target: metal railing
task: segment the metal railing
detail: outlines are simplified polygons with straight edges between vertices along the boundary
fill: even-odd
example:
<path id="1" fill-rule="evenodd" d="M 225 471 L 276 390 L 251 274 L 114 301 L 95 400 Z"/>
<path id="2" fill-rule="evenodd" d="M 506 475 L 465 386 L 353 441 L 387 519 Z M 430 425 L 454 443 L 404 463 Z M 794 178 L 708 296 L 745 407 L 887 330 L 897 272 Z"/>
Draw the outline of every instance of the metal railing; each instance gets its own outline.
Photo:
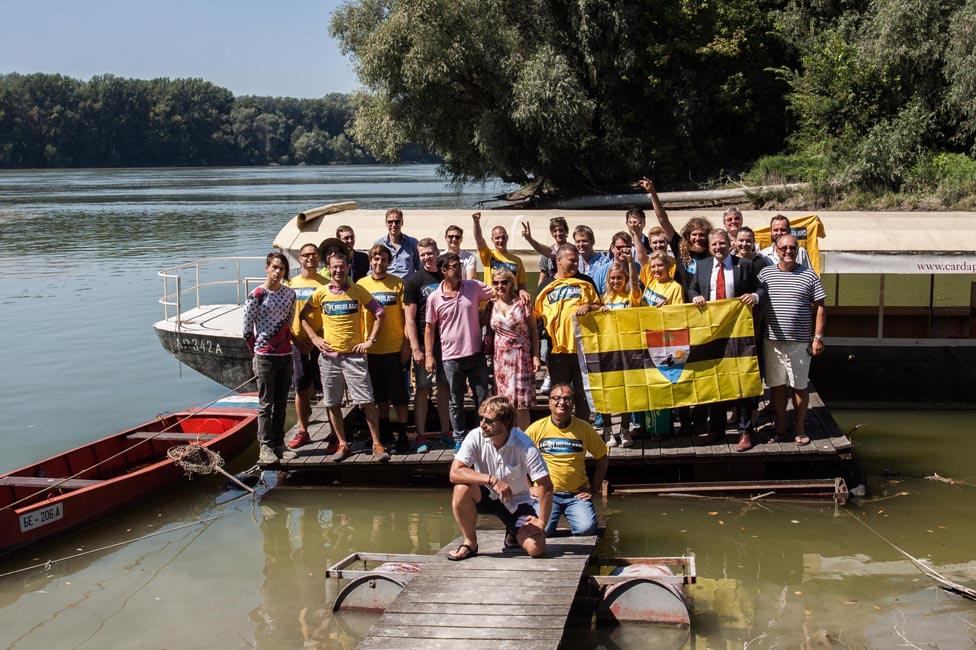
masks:
<path id="1" fill-rule="evenodd" d="M 236 290 L 236 304 L 240 305 L 249 293 L 251 284 L 259 284 L 265 281 L 265 277 L 241 276 L 241 261 L 254 262 L 263 264 L 265 257 L 208 257 L 166 268 L 157 273 L 163 280 L 163 295 L 158 301 L 163 307 L 165 321 L 171 317 L 170 308 L 175 310 L 174 316 L 178 325 L 181 321 L 181 316 L 187 308 L 201 307 L 201 289 L 223 286 L 234 286 Z M 233 262 L 234 279 L 220 279 L 201 282 L 201 269 L 209 266 L 226 265 Z M 184 277 L 192 271 L 191 283 L 184 287 Z M 193 294 L 192 304 L 188 304 L 183 297 L 188 294 Z"/>

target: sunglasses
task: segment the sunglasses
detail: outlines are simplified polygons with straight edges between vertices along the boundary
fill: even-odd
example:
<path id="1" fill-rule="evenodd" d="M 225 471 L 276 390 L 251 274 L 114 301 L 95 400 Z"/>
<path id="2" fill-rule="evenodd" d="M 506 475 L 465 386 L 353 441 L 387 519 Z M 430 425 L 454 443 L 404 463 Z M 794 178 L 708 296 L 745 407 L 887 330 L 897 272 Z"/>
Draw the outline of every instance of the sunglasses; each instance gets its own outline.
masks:
<path id="1" fill-rule="evenodd" d="M 461 235 L 451 234 L 453 235 L 446 235 L 446 238 L 450 240 L 457 239 L 459 240 L 463 238 L 462 237 Z"/>
<path id="2" fill-rule="evenodd" d="M 782 247 L 778 247 L 777 246 L 778 250 L 785 251 L 794 251 L 798 250 L 798 246 L 780 246 Z"/>
<path id="3" fill-rule="evenodd" d="M 556 403 L 569 403 L 573 402 L 573 396 L 569 395 L 563 396 L 550 396 L 550 400 Z"/>
<path id="4" fill-rule="evenodd" d="M 398 225 L 402 224 L 402 220 L 388 220 L 386 223 L 389 225 Z"/>
<path id="5" fill-rule="evenodd" d="M 486 424 L 490 426 L 501 420 L 498 418 L 492 418 L 485 416 L 480 416 L 479 419 L 480 423 Z"/>
<path id="6" fill-rule="evenodd" d="M 505 286 L 510 284 L 510 281 L 506 280 L 501 280 L 499 281 L 493 281 L 493 286 Z"/>

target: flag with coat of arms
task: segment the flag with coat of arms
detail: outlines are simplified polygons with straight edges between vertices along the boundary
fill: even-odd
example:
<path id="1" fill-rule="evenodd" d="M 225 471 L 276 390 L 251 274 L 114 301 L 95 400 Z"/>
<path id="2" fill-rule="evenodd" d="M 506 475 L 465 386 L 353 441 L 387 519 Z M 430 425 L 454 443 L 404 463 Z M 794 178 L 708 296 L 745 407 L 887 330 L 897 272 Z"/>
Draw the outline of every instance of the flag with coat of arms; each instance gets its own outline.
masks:
<path id="1" fill-rule="evenodd" d="M 588 397 L 595 411 L 602 413 L 636 412 L 723 401 L 762 394 L 751 309 L 737 299 L 709 301 L 704 311 L 692 304 L 644 307 L 590 313 L 578 318 L 575 324 L 578 354 Z"/>

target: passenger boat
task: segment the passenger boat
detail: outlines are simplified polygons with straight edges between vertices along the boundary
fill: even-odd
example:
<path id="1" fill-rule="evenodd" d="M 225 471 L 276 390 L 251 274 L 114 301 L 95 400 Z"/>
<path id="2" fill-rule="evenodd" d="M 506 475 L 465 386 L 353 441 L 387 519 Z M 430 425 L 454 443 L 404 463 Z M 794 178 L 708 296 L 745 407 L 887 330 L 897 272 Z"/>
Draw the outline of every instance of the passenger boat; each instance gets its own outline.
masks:
<path id="1" fill-rule="evenodd" d="M 976 393 L 970 387 L 976 383 L 976 229 L 972 228 L 972 212 L 818 212 L 826 234 L 820 241 L 822 279 L 828 294 L 825 354 L 813 364 L 810 376 L 828 404 L 976 406 Z M 264 281 L 264 258 L 207 258 L 162 270 L 164 318 L 154 326 L 163 346 L 180 361 L 228 387 L 236 388 L 251 377 L 250 356 L 241 336 L 242 304 L 251 288 Z M 284 252 L 297 270 L 299 247 L 333 237 L 340 224 L 354 227 L 359 248 L 385 236 L 384 210 L 363 210 L 350 201 L 300 213 L 285 224 L 270 246 Z M 551 217 L 564 216 L 572 228 L 583 223 L 594 229 L 598 248 L 605 248 L 614 232 L 624 229 L 624 210 L 528 210 L 524 216 L 501 210 L 483 211 L 482 224 L 486 236 L 496 224 L 509 228 L 509 250 L 524 259 L 531 283 L 538 256 L 521 237 L 519 220 L 527 220 L 537 241 L 549 242 L 548 224 Z M 447 225 L 456 224 L 465 229 L 462 247 L 472 251 L 471 210 L 409 210 L 405 214 L 404 232 L 417 238 L 432 237 L 441 244 Z M 691 217 L 706 217 L 713 225 L 722 223 L 722 210 L 668 210 L 673 225 L 679 229 Z M 744 211 L 744 224 L 756 229 L 768 226 L 772 211 Z M 793 220 L 810 213 L 784 211 Z"/>
<path id="2" fill-rule="evenodd" d="M 196 444 L 218 453 L 227 460 L 244 450 L 255 439 L 258 398 L 254 395 L 233 395 L 201 409 L 192 409 L 162 415 L 136 426 L 0 476 L 0 555 L 50 539 L 63 532 L 98 520 L 176 483 L 185 477 L 184 471 L 167 457 L 167 450 L 176 445 Z"/>

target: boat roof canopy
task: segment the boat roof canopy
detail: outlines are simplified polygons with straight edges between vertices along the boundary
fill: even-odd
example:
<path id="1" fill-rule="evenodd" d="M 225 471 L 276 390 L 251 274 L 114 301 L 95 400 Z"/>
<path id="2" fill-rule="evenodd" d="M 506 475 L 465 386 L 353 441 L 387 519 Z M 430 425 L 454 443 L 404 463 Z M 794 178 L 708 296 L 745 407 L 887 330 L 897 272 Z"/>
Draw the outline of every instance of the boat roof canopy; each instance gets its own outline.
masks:
<path id="1" fill-rule="evenodd" d="M 953 273 L 976 274 L 976 212 L 841 212 L 817 212 L 826 235 L 818 241 L 824 273 L 944 274 Z M 487 240 L 493 227 L 501 225 L 509 231 L 509 250 L 520 256 L 532 258 L 538 255 L 521 236 L 519 221 L 527 220 L 535 239 L 548 244 L 551 240 L 548 229 L 550 219 L 559 216 L 566 218 L 571 230 L 582 223 L 594 229 L 598 251 L 607 249 L 614 233 L 625 229 L 625 209 L 611 210 L 482 210 L 482 226 Z M 306 243 L 320 244 L 324 239 L 335 236 L 338 225 L 350 225 L 355 231 L 357 248 L 365 249 L 375 241 L 386 236 L 385 209 L 358 209 L 352 202 L 308 210 L 290 220 L 275 238 L 273 245 L 297 259 L 297 251 Z M 464 232 L 463 249 L 474 250 L 471 215 L 475 210 L 405 208 L 403 231 L 416 238 L 432 237 L 443 248 L 445 231 L 449 225 L 460 226 Z M 784 211 L 780 212 L 743 210 L 744 224 L 755 229 L 767 227 L 772 216 L 779 214 L 795 219 L 810 215 L 810 211 Z M 722 223 L 722 210 L 668 210 L 674 228 L 679 230 L 691 217 L 704 217 L 717 227 Z M 653 212 L 648 211 L 648 224 L 654 224 Z M 316 215 L 311 219 L 302 218 L 308 214 Z M 530 270 L 535 265 L 526 261 Z"/>

